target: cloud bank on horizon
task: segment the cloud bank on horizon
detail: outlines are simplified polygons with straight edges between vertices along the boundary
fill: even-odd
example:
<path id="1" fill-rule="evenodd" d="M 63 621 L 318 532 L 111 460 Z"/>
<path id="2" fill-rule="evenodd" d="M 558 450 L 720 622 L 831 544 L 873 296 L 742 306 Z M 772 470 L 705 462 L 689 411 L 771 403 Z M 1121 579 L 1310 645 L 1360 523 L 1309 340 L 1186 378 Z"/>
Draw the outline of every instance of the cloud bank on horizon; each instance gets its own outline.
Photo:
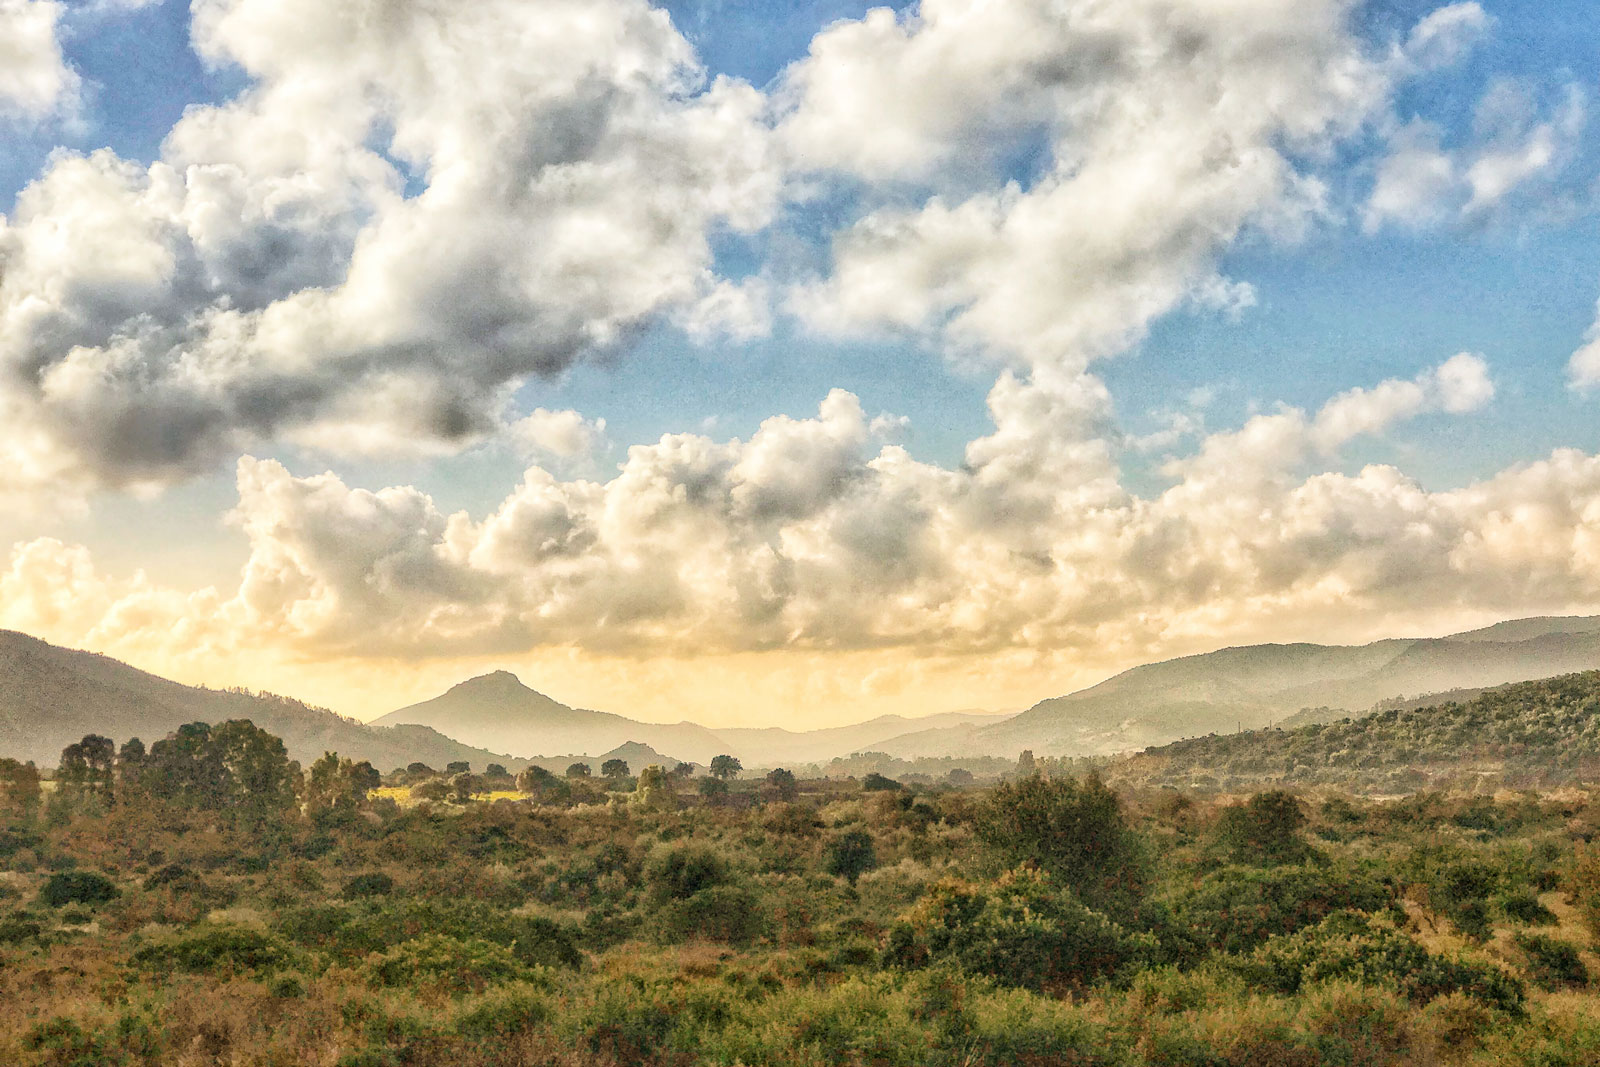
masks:
<path id="1" fill-rule="evenodd" d="M 629 657 L 892 651 L 923 658 L 1034 656 L 1101 665 L 1213 637 L 1345 625 L 1352 615 L 1411 623 L 1600 605 L 1600 457 L 1564 448 L 1448 491 L 1430 491 L 1393 464 L 1342 470 L 1348 447 L 1416 420 L 1473 420 L 1504 385 L 1483 353 L 1418 352 L 1413 376 L 1352 383 L 1314 407 L 1282 405 L 1220 430 L 1191 413 L 1150 446 L 1167 452 L 1155 491 L 1131 488 L 1122 458 L 1145 446 L 1121 428 L 1103 369 L 1176 311 L 1249 317 L 1256 291 L 1226 265 L 1241 244 L 1290 248 L 1318 229 L 1472 231 L 1502 214 L 1536 211 L 1582 159 L 1589 76 L 1492 79 L 1457 130 L 1401 106 L 1406 93 L 1459 65 L 1497 26 L 1479 3 L 1450 3 L 1393 32 L 1376 31 L 1347 0 L 935 0 L 831 23 L 767 85 L 711 72 L 673 18 L 643 1 L 193 0 L 192 46 L 208 65 L 242 70 L 246 88 L 225 101 L 190 106 L 147 162 L 103 150 L 54 152 L 0 225 L 0 496 L 16 508 L 92 506 L 109 492 L 155 493 L 236 464 L 238 503 L 229 520 L 249 544 L 238 588 L 187 591 L 153 577 L 106 575 L 87 548 L 44 537 L 18 543 L 0 580 L 0 624 L 168 664 L 278 652 L 288 660 L 482 656 L 558 648 Z M 991 427 L 951 466 L 919 459 L 901 442 L 906 420 L 835 388 L 811 418 L 769 417 L 747 440 L 681 432 L 629 447 L 614 476 L 575 472 L 616 430 L 598 413 L 518 407 L 518 393 L 587 363 L 652 359 L 640 337 L 665 328 L 713 348 L 767 336 L 782 323 L 822 346 L 840 338 L 892 338 L 933 365 L 988 369 Z M 297 477 L 272 451 L 300 447 L 332 461 L 456 452 L 504 440 L 534 464 L 490 514 L 445 513 L 424 485 L 360 490 L 333 473 Z M 27 62 L 0 63 L 3 121 L 45 127 L 75 121 L 83 86 L 58 43 L 63 8 L 51 0 L 0 3 L 0 39 Z M 1600 326 L 1572 342 L 1570 388 L 1600 387 Z"/>

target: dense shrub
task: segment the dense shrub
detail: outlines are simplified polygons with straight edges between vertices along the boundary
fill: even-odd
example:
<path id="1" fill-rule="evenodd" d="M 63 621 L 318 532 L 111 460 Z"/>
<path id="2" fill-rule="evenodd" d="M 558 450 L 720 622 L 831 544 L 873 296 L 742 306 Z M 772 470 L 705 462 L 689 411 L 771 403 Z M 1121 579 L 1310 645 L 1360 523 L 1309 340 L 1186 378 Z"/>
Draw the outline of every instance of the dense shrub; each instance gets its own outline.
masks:
<path id="1" fill-rule="evenodd" d="M 192 973 L 226 973 L 236 971 L 270 971 L 289 964 L 293 958 L 287 946 L 277 938 L 258 930 L 229 927 L 217 927 L 167 940 L 157 941 L 140 946 L 131 956 L 134 964 L 151 971 L 171 970 Z"/>
<path id="2" fill-rule="evenodd" d="M 117 898 L 120 894 L 114 882 L 102 875 L 87 871 L 64 871 L 52 875 L 40 891 L 39 898 L 40 902 L 53 908 L 75 903 L 93 905 L 105 903 Z"/>
<path id="3" fill-rule="evenodd" d="M 936 886 L 891 932 L 885 959 L 905 967 L 948 958 L 970 972 L 986 974 L 1008 985 L 1020 985 L 1042 992 L 1081 987 L 1155 955 L 1154 939 L 1132 934 L 1074 899 L 1042 872 L 1020 868 L 989 884 L 946 882 Z"/>
<path id="4" fill-rule="evenodd" d="M 382 872 L 370 872 L 354 876 L 346 881 L 340 895 L 348 899 L 378 897 L 388 895 L 394 891 L 394 883 L 392 877 Z"/>
<path id="5" fill-rule="evenodd" d="M 530 981 L 539 975 L 506 948 L 478 938 L 459 939 L 434 933 L 430 933 L 398 945 L 368 964 L 368 972 L 377 984 L 394 987 L 427 984 L 452 992 L 480 991 L 491 985 L 512 981 Z"/>
<path id="6" fill-rule="evenodd" d="M 705 890 L 726 883 L 730 877 L 728 865 L 724 859 L 712 850 L 697 846 L 660 848 L 649 857 L 643 872 L 644 881 L 657 901 L 686 900 Z"/>
<path id="7" fill-rule="evenodd" d="M 747 943 L 760 935 L 765 926 L 765 919 L 759 899 L 747 890 L 732 886 L 712 886 L 696 893 L 687 899 L 674 901 L 664 910 L 663 929 L 669 941 L 679 942 L 696 938 L 738 944 Z"/>
<path id="8" fill-rule="evenodd" d="M 1422 1004 L 1442 995 L 1461 993 L 1494 1009 L 1520 1016 L 1525 994 L 1519 980 L 1491 963 L 1434 955 L 1411 937 L 1355 913 L 1340 912 L 1303 931 L 1267 942 L 1250 956 L 1232 965 L 1254 985 L 1290 996 L 1315 983 L 1339 980 L 1396 988 L 1414 1003 Z"/>
<path id="9" fill-rule="evenodd" d="M 1226 807 L 1219 816 L 1214 832 L 1216 845 L 1229 861 L 1236 864 L 1267 865 L 1302 864 L 1312 856 L 1312 850 L 1301 832 L 1308 821 L 1296 797 L 1284 791 L 1272 791 L 1253 795 L 1245 804 Z"/>
<path id="10" fill-rule="evenodd" d="M 1589 976 L 1577 946 L 1569 942 L 1536 933 L 1519 932 L 1513 936 L 1513 943 L 1523 957 L 1524 967 L 1533 983 L 1543 989 L 1580 988 L 1589 985 Z"/>
<path id="11" fill-rule="evenodd" d="M 1029 864 L 1044 869 L 1090 906 L 1125 908 L 1143 892 L 1148 868 L 1140 842 L 1126 822 L 1118 797 L 1093 775 L 1081 784 L 1073 779 L 1047 779 L 1035 776 L 997 787 L 980 812 L 976 824 L 978 836 L 1012 866 Z"/>
<path id="12" fill-rule="evenodd" d="M 823 869 L 833 876 L 846 878 L 853 885 L 862 874 L 878 866 L 875 845 L 871 834 L 861 829 L 850 829 L 836 835 L 828 842 L 823 855 Z"/>
<path id="13" fill-rule="evenodd" d="M 1500 912 L 1510 921 L 1520 924 L 1537 926 L 1552 925 L 1557 922 L 1557 916 L 1541 903 L 1533 891 L 1526 889 L 1514 889 L 1501 894 L 1495 900 Z"/>
<path id="14" fill-rule="evenodd" d="M 1362 871 L 1290 866 L 1263 868 L 1229 866 L 1217 870 L 1170 898 L 1173 933 L 1187 943 L 1189 956 L 1198 957 L 1212 951 L 1246 953 L 1274 936 L 1292 933 L 1319 922 L 1336 911 L 1351 910 L 1374 912 L 1392 907 L 1395 898 L 1390 890 L 1374 877 Z"/>

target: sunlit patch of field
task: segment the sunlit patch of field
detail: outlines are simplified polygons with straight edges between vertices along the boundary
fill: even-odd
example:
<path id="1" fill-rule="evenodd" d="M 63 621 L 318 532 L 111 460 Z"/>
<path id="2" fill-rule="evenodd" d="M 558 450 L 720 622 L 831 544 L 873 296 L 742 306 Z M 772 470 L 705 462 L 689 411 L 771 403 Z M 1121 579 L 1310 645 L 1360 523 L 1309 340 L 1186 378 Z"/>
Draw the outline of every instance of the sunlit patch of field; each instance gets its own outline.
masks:
<path id="1" fill-rule="evenodd" d="M 379 800 L 384 799 L 392 800 L 402 807 L 410 807 L 423 802 L 425 798 L 413 796 L 413 788 L 406 786 L 383 786 L 368 792 L 369 799 Z M 502 800 L 520 801 L 531 799 L 533 795 L 512 789 L 510 790 L 496 790 L 472 795 L 473 802 L 489 803 Z"/>

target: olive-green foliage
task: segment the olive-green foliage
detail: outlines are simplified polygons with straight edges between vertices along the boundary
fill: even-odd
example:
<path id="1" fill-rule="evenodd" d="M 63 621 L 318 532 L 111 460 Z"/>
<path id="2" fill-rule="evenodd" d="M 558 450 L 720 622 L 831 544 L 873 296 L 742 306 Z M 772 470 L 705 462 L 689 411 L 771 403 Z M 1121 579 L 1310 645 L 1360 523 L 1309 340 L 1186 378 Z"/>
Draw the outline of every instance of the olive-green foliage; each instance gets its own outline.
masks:
<path id="1" fill-rule="evenodd" d="M 941 882 L 891 931 L 885 960 L 903 966 L 918 966 L 930 961 L 951 960 L 969 972 L 988 975 L 1003 983 L 1047 992 L 1082 987 L 1154 956 L 1157 947 L 1151 936 L 1130 934 L 1101 914 L 1082 905 L 1041 871 L 1019 868 L 988 884 Z"/>
<path id="2" fill-rule="evenodd" d="M 392 877 L 382 872 L 369 872 L 352 877 L 346 881 L 341 891 L 341 895 L 348 899 L 368 897 L 386 896 L 394 891 L 394 883 Z"/>
<path id="3" fill-rule="evenodd" d="M 687 898 L 673 900 L 663 909 L 662 930 L 668 942 L 680 942 L 696 938 L 738 944 L 749 942 L 759 936 L 765 928 L 765 918 L 759 898 L 744 888 L 725 885 L 714 885 L 696 892 Z"/>
<path id="4" fill-rule="evenodd" d="M 529 981 L 539 978 L 539 972 L 523 962 L 508 948 L 479 938 L 460 939 L 436 933 L 427 933 L 418 938 L 402 942 L 368 964 L 368 969 L 376 983 L 386 986 L 432 985 L 449 992 L 480 991 L 489 986 L 512 981 Z"/>
<path id="5" fill-rule="evenodd" d="M 292 961 L 292 953 L 281 939 L 258 930 L 225 926 L 205 929 L 192 933 L 148 943 L 136 949 L 131 958 L 134 964 L 148 970 L 170 970 L 193 973 L 271 971 L 287 965 Z"/>
<path id="6" fill-rule="evenodd" d="M 1073 779 L 1047 779 L 1037 775 L 995 788 L 975 823 L 979 837 L 1012 866 L 1028 864 L 1044 869 L 1090 906 L 1122 908 L 1143 893 L 1147 873 L 1144 853 L 1134 831 L 1127 825 L 1118 796 L 1093 775 L 1081 783 Z"/>
<path id="7" fill-rule="evenodd" d="M 1537 926 L 1554 924 L 1557 920 L 1555 914 L 1540 901 L 1535 893 L 1530 888 L 1518 888 L 1504 891 L 1494 899 L 1500 912 L 1509 921 L 1521 924 Z"/>
<path id="8" fill-rule="evenodd" d="M 1462 993 L 1495 1009 L 1519 1016 L 1526 994 L 1521 981 L 1492 963 L 1432 954 L 1413 938 L 1355 912 L 1338 912 L 1312 927 L 1265 943 L 1250 956 L 1231 965 L 1255 986 L 1282 994 L 1294 994 L 1309 985 L 1334 979 L 1395 988 L 1417 1005 L 1451 993 Z"/>
<path id="9" fill-rule="evenodd" d="M 864 758 L 833 778 L 807 778 L 785 802 L 780 780 L 728 782 L 723 796 L 658 805 L 604 795 L 591 783 L 541 780 L 534 798 L 441 805 L 360 804 L 341 760 L 323 762 L 333 804 L 300 802 L 261 822 L 197 802 L 118 759 L 113 799 L 85 789 L 68 804 L 0 810 L 0 1025 L 0 1063 L 22 1067 L 122 1067 L 198 1063 L 467 1067 L 546 1062 L 558 1067 L 686 1067 L 690 1064 L 911 1067 L 1392 1067 L 1591 1066 L 1600 1061 L 1600 1025 L 1583 969 L 1591 945 L 1549 893 L 1561 872 L 1579 917 L 1600 918 L 1600 869 L 1585 843 L 1600 836 L 1600 805 L 1579 789 L 1538 795 L 1441 793 L 1238 804 L 1197 793 L 1124 791 L 1066 778 L 1090 767 L 1041 756 L 1038 777 L 1003 788 L 954 788 L 946 766 L 898 791 L 861 792 L 863 775 L 911 769 Z M 110 901 L 43 906 L 52 875 L 97 871 L 122 892 Z M 188 732 L 189 756 L 205 772 L 207 730 Z M 1487 941 L 1458 951 L 1475 915 Z M 433 776 L 404 771 L 386 781 L 410 785 Z"/>
<path id="10" fill-rule="evenodd" d="M 851 829 L 835 835 L 828 842 L 824 851 L 823 868 L 830 874 L 847 879 L 853 885 L 862 874 L 877 867 L 877 857 L 872 834 L 860 829 Z"/>
<path id="11" fill-rule="evenodd" d="M 1589 985 L 1589 976 L 1577 946 L 1570 942 L 1536 933 L 1518 932 L 1513 937 L 1513 943 L 1523 956 L 1526 969 L 1533 983 L 1543 989 L 1580 988 Z"/>
<path id="12" fill-rule="evenodd" d="M 103 875 L 88 871 L 66 871 L 53 874 L 41 889 L 39 895 L 40 902 L 53 908 L 75 903 L 94 905 L 111 901 L 119 896 L 119 890 L 113 881 Z"/>
<path id="13" fill-rule="evenodd" d="M 1195 738 L 1148 750 L 1146 758 L 1116 769 L 1119 782 L 1185 786 L 1201 775 L 1226 778 L 1233 788 L 1286 779 L 1292 783 L 1375 787 L 1387 792 L 1409 791 L 1427 783 L 1431 773 L 1447 774 L 1492 760 L 1503 767 L 1502 774 L 1546 785 L 1587 780 L 1600 756 L 1600 732 L 1594 725 L 1600 713 L 1600 670 L 1504 686 L 1464 703 L 1447 703 L 1411 710 L 1383 710 L 1367 716 L 1285 730 L 1260 730 Z M 1466 822 L 1482 828 L 1486 808 L 1467 809 Z"/>
<path id="14" fill-rule="evenodd" d="M 340 960 L 354 962 L 374 953 L 381 953 L 431 932 L 459 940 L 480 939 L 509 950 L 520 962 L 551 967 L 577 967 L 581 961 L 575 931 L 548 918 L 515 915 L 480 902 L 461 900 L 400 900 L 380 897 L 364 904 L 312 906 L 293 910 L 283 915 L 278 927 L 283 935 L 298 945 L 323 951 Z"/>
<path id="15" fill-rule="evenodd" d="M 1396 902 L 1392 890 L 1366 870 L 1294 866 L 1263 868 L 1228 866 L 1208 873 L 1201 880 L 1172 894 L 1166 901 L 1172 912 L 1173 937 L 1183 940 L 1188 959 L 1214 952 L 1247 953 L 1272 937 L 1292 933 L 1317 923 L 1336 911 L 1354 910 L 1373 912 L 1390 908 Z"/>
<path id="16" fill-rule="evenodd" d="M 1311 850 L 1301 831 L 1308 821 L 1297 798 L 1285 791 L 1270 791 L 1252 796 L 1246 803 L 1225 808 L 1218 819 L 1214 834 L 1217 845 L 1231 863 L 1267 866 L 1271 865 L 1304 863 L 1311 857 Z"/>
<path id="17" fill-rule="evenodd" d="M 511 983 L 489 991 L 486 995 L 467 1005 L 454 1016 L 452 1027 L 456 1033 L 474 1042 L 496 1043 L 529 1031 L 547 1021 L 551 1013 L 547 996 L 540 987 L 521 983 Z"/>
<path id="18" fill-rule="evenodd" d="M 649 857 L 644 869 L 644 880 L 656 901 L 687 900 L 700 892 L 726 883 L 730 877 L 729 865 L 721 856 L 708 848 L 695 846 L 661 848 Z"/>

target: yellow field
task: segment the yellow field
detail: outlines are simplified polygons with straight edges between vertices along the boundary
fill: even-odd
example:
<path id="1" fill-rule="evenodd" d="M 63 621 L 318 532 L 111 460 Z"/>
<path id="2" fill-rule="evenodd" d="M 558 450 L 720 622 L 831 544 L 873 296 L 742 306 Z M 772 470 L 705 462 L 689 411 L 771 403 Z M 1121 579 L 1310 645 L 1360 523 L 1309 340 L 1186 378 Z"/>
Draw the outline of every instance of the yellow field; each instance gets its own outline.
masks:
<path id="1" fill-rule="evenodd" d="M 410 806 L 421 801 L 412 799 L 412 787 L 400 786 L 385 786 L 370 791 L 368 795 L 373 799 L 391 799 L 403 807 Z M 476 802 L 492 802 L 502 800 L 528 800 L 532 795 L 513 789 L 511 790 L 498 790 L 474 794 L 472 799 Z"/>

